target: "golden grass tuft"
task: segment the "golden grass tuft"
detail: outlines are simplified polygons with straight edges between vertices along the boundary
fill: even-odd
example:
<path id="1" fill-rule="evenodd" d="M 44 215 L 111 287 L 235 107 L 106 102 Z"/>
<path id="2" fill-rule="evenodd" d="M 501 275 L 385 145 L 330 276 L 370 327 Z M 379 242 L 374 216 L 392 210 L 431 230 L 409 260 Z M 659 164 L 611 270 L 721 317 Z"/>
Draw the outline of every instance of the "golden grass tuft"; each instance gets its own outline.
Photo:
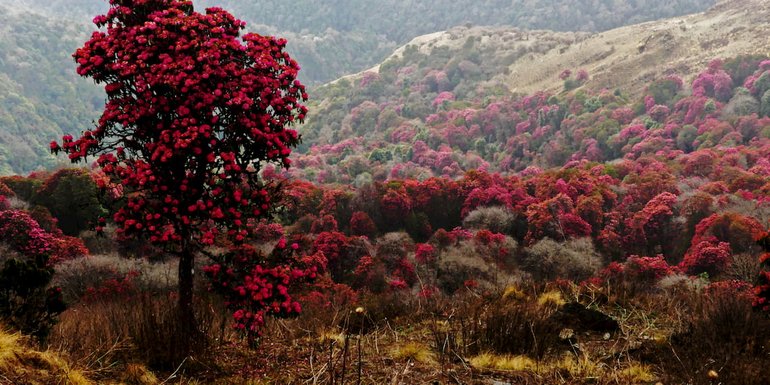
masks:
<path id="1" fill-rule="evenodd" d="M 338 345 L 344 344 L 345 337 L 343 333 L 338 332 L 334 331 L 325 331 L 321 332 L 318 338 L 318 342 L 322 344 L 328 344 L 335 343 Z"/>
<path id="2" fill-rule="evenodd" d="M 434 364 L 436 361 L 434 353 L 430 349 L 429 347 L 423 344 L 415 342 L 410 342 L 394 347 L 391 351 L 391 355 L 394 359 L 407 360 L 413 361 L 425 364 Z"/>
<path id="3" fill-rule="evenodd" d="M 649 366 L 637 363 L 631 363 L 629 366 L 620 371 L 620 376 L 625 379 L 629 381 L 634 383 L 645 382 L 651 382 L 656 380 L 656 375 L 654 374 Z"/>
<path id="4" fill-rule="evenodd" d="M 127 384 L 136 385 L 155 385 L 159 383 L 159 381 L 155 375 L 147 369 L 144 365 L 138 364 L 128 364 L 125 369 L 123 379 Z"/>
<path id="5" fill-rule="evenodd" d="M 515 356 L 509 355 L 497 355 L 489 353 L 483 353 L 474 357 L 469 360 L 472 366 L 478 369 L 491 369 L 509 371 L 535 371 L 537 368 L 537 364 L 534 360 L 522 355 Z"/>
<path id="6" fill-rule="evenodd" d="M 505 299 L 522 300 L 526 298 L 526 294 L 519 288 L 516 286 L 512 285 L 506 287 L 503 293 L 502 298 Z"/>
<path id="7" fill-rule="evenodd" d="M 72 369 L 65 360 L 60 357 L 57 353 L 50 351 L 39 352 L 24 346 L 22 336 L 18 333 L 11 333 L 0 328 L 0 376 L 11 381 L 18 380 L 33 384 L 39 383 L 44 384 L 48 383 L 78 385 L 89 385 L 93 383 L 85 377 L 82 372 Z"/>
<path id="8" fill-rule="evenodd" d="M 495 367 L 496 357 L 495 355 L 488 353 L 483 353 L 471 358 L 469 361 L 471 365 L 475 368 L 480 369 L 492 369 Z"/>
<path id="9" fill-rule="evenodd" d="M 537 301 L 540 306 L 563 306 L 566 302 L 563 297 L 561 292 L 557 291 L 549 291 L 542 294 L 538 297 Z"/>
<path id="10" fill-rule="evenodd" d="M 586 354 L 583 354 L 578 357 L 568 353 L 560 360 L 551 363 L 547 366 L 542 368 L 545 371 L 566 371 L 572 378 L 593 379 L 603 378 L 605 375 L 605 366 L 599 362 L 592 360 L 590 356 Z"/>

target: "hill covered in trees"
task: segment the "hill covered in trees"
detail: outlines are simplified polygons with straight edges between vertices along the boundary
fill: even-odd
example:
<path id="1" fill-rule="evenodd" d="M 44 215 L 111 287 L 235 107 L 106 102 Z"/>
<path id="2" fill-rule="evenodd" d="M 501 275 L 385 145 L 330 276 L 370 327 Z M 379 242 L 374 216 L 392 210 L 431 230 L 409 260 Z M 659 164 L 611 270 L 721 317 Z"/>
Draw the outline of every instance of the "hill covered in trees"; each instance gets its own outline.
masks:
<path id="1" fill-rule="evenodd" d="M 638 384 L 642 383 L 765 384 L 770 331 L 770 60 L 763 32 L 770 7 L 760 0 L 723 3 L 707 13 L 600 33 L 535 31 L 505 27 L 459 27 L 414 39 L 377 67 L 317 88 L 301 148 L 290 150 L 297 136 L 258 120 L 298 101 L 302 87 L 282 76 L 259 92 L 265 110 L 247 110 L 251 101 L 226 95 L 239 87 L 233 71 L 185 78 L 189 63 L 217 55 L 184 55 L 166 65 L 136 65 L 157 74 L 141 99 L 127 98 L 111 83 L 112 113 L 126 146 L 108 144 L 99 169 L 61 169 L 0 178 L 0 323 L 36 338 L 62 355 L 27 349 L 36 342 L 0 332 L 0 375 L 7 378 L 80 383 L 324 383 L 445 383 Z M 160 37 L 162 50 L 176 51 L 176 33 L 193 31 L 201 38 L 215 23 L 178 20 L 190 10 L 177 2 L 178 12 L 165 13 L 160 33 L 139 22 L 132 47 Z M 208 111 L 205 104 L 122 115 L 156 96 L 203 80 L 215 89 L 182 94 L 222 102 Z M 66 136 L 60 146 L 82 157 L 93 142 L 87 135 L 76 143 Z M 102 52 L 80 51 L 81 66 L 99 69 Z M 248 155 L 281 156 L 283 170 Z M 257 172 L 252 164 L 261 164 L 259 179 L 248 184 L 240 171 Z M 180 340 L 193 336 L 196 345 L 180 351 Z M 192 313 L 180 321 L 179 298 Z M 187 47 L 220 48 L 208 40 Z M 183 178 L 178 182 L 159 183 L 170 174 Z M 186 252 L 189 242 L 200 242 L 201 249 Z M 147 127 L 157 127 L 165 133 L 157 139 Z M 275 133 L 287 133 L 291 140 L 282 143 Z M 529 68 L 533 76 L 521 78 L 520 68 Z"/>
<path id="2" fill-rule="evenodd" d="M 196 3 L 198 7 L 225 6 L 247 22 L 249 30 L 286 37 L 289 41 L 288 50 L 302 65 L 301 78 L 313 85 L 371 67 L 393 53 L 397 46 L 418 35 L 464 24 L 514 25 L 521 28 L 546 28 L 556 30 L 602 31 L 619 25 L 677 15 L 704 9 L 714 3 L 706 0 L 684 0 L 641 4 L 632 2 L 599 3 L 576 1 L 568 4 L 543 1 L 511 4 L 495 2 L 449 2 L 438 4 L 434 2 L 367 2 L 324 4 L 286 4 L 273 2 L 234 2 L 209 0 Z M 50 167 L 55 161 L 45 154 L 44 145 L 62 133 L 77 133 L 90 126 L 104 98 L 102 92 L 76 76 L 70 54 L 94 27 L 89 22 L 94 15 L 105 11 L 107 3 L 97 1 L 57 0 L 48 2 L 0 0 L 0 14 L 2 18 L 0 80 L 4 94 L 0 107 L 4 112 L 0 128 L 0 173 L 25 173 L 40 167 Z M 505 51 L 506 43 L 493 38 L 487 45 L 498 46 L 485 50 L 474 49 L 476 57 L 495 63 L 511 63 L 513 53 Z M 542 34 L 522 34 L 536 50 L 555 48 L 560 51 L 564 46 L 595 35 L 568 33 L 562 43 L 537 42 Z M 521 68 L 508 71 L 510 75 L 503 83 L 521 82 L 514 75 L 538 70 L 519 62 Z M 11 158 L 7 153 L 11 147 L 17 149 Z M 372 17 L 387 13 L 393 17 Z M 479 78 L 472 74 L 467 81 Z M 600 42 L 591 47 L 603 47 Z M 456 55 L 454 51 L 442 55 Z"/>
<path id="3" fill-rule="evenodd" d="M 299 167 L 292 171 L 310 180 L 347 182 L 385 179 L 395 174 L 423 178 L 436 175 L 460 176 L 464 171 L 481 167 L 498 172 L 520 171 L 529 166 L 545 168 L 561 166 L 566 160 L 582 158 L 589 151 L 595 161 L 607 161 L 628 156 L 630 138 L 623 132 L 628 124 L 641 124 L 646 130 L 633 135 L 646 135 L 668 126 L 667 139 L 675 139 L 684 130 L 678 143 L 663 141 L 661 145 L 690 152 L 704 142 L 691 143 L 698 135 L 688 134 L 694 122 L 688 112 L 689 100 L 696 97 L 693 81 L 703 76 L 713 58 L 761 58 L 770 48 L 761 20 L 770 16 L 770 7 L 758 0 L 722 6 L 701 14 L 616 29 L 599 34 L 518 30 L 513 28 L 461 27 L 415 39 L 374 69 L 316 88 L 308 122 L 300 130 L 303 135 Z M 707 71 L 723 71 L 730 77 L 730 91 L 705 111 L 717 111 L 715 117 L 725 120 L 737 111 L 761 113 L 763 93 L 751 94 L 742 86 L 750 71 L 743 62 L 729 61 Z M 642 97 L 655 94 L 655 105 L 665 106 L 666 115 L 660 107 L 652 117 Z"/>
<path id="4" fill-rule="evenodd" d="M 103 92 L 79 77 L 73 70 L 72 52 L 90 33 L 91 27 L 67 21 L 50 19 L 34 14 L 14 11 L 0 4 L 0 174 L 22 173 L 41 167 L 52 167 L 55 161 L 48 153 L 47 144 L 57 136 L 63 133 L 80 132 L 98 117 L 98 109 L 103 105 Z"/>

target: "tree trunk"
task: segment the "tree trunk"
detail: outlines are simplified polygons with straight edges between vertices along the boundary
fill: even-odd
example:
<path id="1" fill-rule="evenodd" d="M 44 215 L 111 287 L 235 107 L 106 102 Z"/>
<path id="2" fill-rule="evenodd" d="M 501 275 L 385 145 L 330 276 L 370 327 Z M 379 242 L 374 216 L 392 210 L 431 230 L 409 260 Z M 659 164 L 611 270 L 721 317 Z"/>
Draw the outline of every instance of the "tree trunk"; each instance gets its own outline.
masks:
<path id="1" fill-rule="evenodd" d="M 178 277 L 179 282 L 178 313 L 178 323 L 180 356 L 184 357 L 188 356 L 192 350 L 192 345 L 197 337 L 197 326 L 193 306 L 194 264 L 194 255 L 190 249 L 189 245 L 185 243 L 180 254 Z"/>

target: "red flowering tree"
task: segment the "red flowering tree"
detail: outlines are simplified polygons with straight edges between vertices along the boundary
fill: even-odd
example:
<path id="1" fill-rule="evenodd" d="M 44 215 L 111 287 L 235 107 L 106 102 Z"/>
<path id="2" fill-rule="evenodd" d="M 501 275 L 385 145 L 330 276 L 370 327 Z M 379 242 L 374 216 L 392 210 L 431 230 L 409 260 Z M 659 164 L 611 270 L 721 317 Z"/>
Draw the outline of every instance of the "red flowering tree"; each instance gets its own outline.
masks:
<path id="1" fill-rule="evenodd" d="M 263 183 L 258 174 L 264 163 L 271 162 L 289 167 L 291 148 L 298 143 L 298 134 L 286 126 L 304 119 L 307 109 L 300 103 L 307 98 L 303 85 L 296 79 L 299 66 L 283 51 L 286 41 L 256 34 L 239 35 L 245 24 L 220 8 L 209 8 L 203 13 L 196 12 L 189 0 L 110 0 L 110 12 L 94 19 L 96 25 L 108 29 L 97 32 L 74 54 L 79 74 L 105 86 L 107 101 L 104 111 L 95 128 L 84 132 L 80 138 L 64 137 L 62 144 L 51 143 L 52 152 L 65 151 L 74 163 L 93 155 L 111 183 L 124 186 L 123 204 L 113 215 L 119 233 L 128 236 L 141 236 L 179 256 L 179 321 L 191 328 L 194 324 L 192 305 L 194 256 L 223 235 L 237 245 L 249 236 L 249 219 L 265 217 L 271 207 L 273 188 Z"/>

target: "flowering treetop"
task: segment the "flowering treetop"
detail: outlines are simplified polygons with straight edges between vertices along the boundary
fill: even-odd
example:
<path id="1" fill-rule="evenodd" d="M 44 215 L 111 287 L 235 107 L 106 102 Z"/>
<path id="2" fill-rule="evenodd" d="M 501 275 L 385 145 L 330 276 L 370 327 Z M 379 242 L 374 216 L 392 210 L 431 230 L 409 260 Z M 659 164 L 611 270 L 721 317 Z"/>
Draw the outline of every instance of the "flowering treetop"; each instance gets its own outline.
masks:
<path id="1" fill-rule="evenodd" d="M 80 138 L 63 137 L 63 143 L 51 143 L 52 152 L 67 152 L 72 161 L 82 160 L 91 155 L 98 155 L 97 162 L 112 183 L 125 186 L 125 205 L 115 213 L 114 219 L 123 234 L 146 234 L 152 242 L 177 244 L 191 240 L 210 245 L 221 228 L 236 242 L 247 236 L 247 219 L 264 216 L 270 205 L 270 192 L 259 180 L 258 173 L 263 162 L 274 162 L 289 167 L 291 149 L 299 140 L 297 132 L 284 127 L 304 119 L 307 109 L 300 103 L 308 98 L 303 85 L 296 79 L 299 66 L 284 52 L 285 40 L 253 34 L 239 35 L 245 24 L 220 8 L 209 8 L 203 13 L 194 12 L 191 1 L 169 0 L 110 0 L 110 12 L 93 19 L 96 25 L 107 29 L 96 33 L 74 54 L 79 74 L 106 86 L 107 104 L 95 128 L 84 132 Z"/>

